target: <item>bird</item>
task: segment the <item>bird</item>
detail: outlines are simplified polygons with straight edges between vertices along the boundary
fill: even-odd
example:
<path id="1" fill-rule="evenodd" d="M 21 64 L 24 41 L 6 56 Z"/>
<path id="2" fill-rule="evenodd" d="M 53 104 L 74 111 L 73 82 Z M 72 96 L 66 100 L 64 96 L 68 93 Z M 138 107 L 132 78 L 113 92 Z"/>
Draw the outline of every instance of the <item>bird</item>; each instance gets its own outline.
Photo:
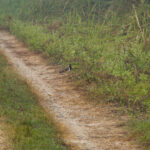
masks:
<path id="1" fill-rule="evenodd" d="M 69 71 L 73 70 L 72 69 L 72 65 L 70 64 L 69 63 L 68 67 L 60 71 L 59 72 L 59 73 L 63 73 Z"/>

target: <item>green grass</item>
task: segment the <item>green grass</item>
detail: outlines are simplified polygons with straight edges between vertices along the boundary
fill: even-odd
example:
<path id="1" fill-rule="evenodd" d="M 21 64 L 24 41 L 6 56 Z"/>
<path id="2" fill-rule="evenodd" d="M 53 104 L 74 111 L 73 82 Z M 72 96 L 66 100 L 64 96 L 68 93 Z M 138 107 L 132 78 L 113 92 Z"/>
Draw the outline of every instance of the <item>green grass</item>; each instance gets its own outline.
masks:
<path id="1" fill-rule="evenodd" d="M 150 5 L 148 0 L 137 1 L 125 0 L 78 0 L 74 1 L 70 0 L 45 0 L 1 0 L 0 19 L 0 24 L 6 27 L 21 40 L 29 46 L 31 50 L 43 53 L 52 61 L 57 64 L 61 64 L 65 65 L 72 64 L 73 68 L 72 75 L 79 84 L 87 91 L 92 100 L 108 102 L 116 102 L 121 105 L 125 105 L 128 110 L 134 115 L 141 114 L 150 115 L 150 35 L 150 27 L 149 29 L 150 19 L 149 15 L 150 11 Z M 147 131 L 149 126 L 149 117 L 144 122 L 145 125 L 141 128 L 142 121 L 139 118 L 139 122 L 133 127 L 135 130 L 134 134 L 138 134 L 141 143 L 149 145 L 148 140 L 150 136 L 147 132 L 143 132 L 143 130 Z M 136 13 L 132 6 L 134 4 L 137 12 Z M 8 19 L 10 15 L 13 19 Z M 62 25 L 57 25 L 59 21 Z M 144 37 L 140 30 L 144 32 Z M 143 138 L 144 134 L 147 138 Z M 138 25 L 137 17 L 139 21 Z"/>
<path id="2" fill-rule="evenodd" d="M 150 44 L 149 37 L 150 32 L 148 28 L 149 22 L 149 16 L 147 15 L 149 12 L 149 3 L 141 3 L 139 8 L 137 3 L 137 12 L 139 20 L 144 32 L 144 39 L 138 26 L 134 11 L 131 8 L 131 2 L 127 0 L 125 3 L 128 4 L 126 10 L 120 9 L 115 10 L 112 8 L 119 6 L 121 9 L 125 2 L 109 0 L 106 2 L 102 0 L 93 2 L 93 0 L 82 0 L 81 4 L 82 4 L 84 15 L 80 13 L 79 1 L 73 2 L 68 0 L 65 7 L 63 2 L 59 4 L 53 0 L 47 1 L 39 1 L 39 3 L 34 4 L 34 0 L 30 2 L 22 0 L 19 4 L 17 0 L 13 3 L 9 0 L 0 2 L 4 8 L 1 9 L 0 24 L 6 27 L 33 50 L 44 53 L 49 59 L 58 64 L 66 64 L 64 65 L 72 64 L 75 76 L 77 80 L 88 85 L 87 89 L 93 99 L 107 101 L 117 102 L 126 105 L 134 112 L 139 110 L 146 113 L 150 108 L 150 62 L 149 58 L 150 54 L 149 47 Z M 95 17 L 101 14 L 96 14 L 95 9 L 100 13 L 103 5 L 106 6 L 103 8 L 111 7 L 105 12 L 106 16 L 101 20 L 95 20 Z M 28 9 L 31 7 L 30 14 L 26 13 L 25 8 Z M 56 12 L 60 13 L 59 8 L 62 13 L 60 18 Z M 22 13 L 17 17 L 17 10 Z M 12 4 L 11 7 L 7 8 L 8 4 Z M 61 21 L 61 26 L 56 24 Z M 118 11 L 123 15 L 121 16 L 117 13 Z M 9 15 L 13 19 L 8 19 Z M 51 8 L 51 4 L 53 4 L 53 8 Z M 18 9 L 14 10 L 16 6 Z M 128 10 L 131 14 L 127 13 Z M 67 8 L 64 11 L 63 8 Z M 10 15 L 9 12 L 13 13 Z"/>
<path id="3" fill-rule="evenodd" d="M 129 124 L 130 128 L 131 126 L 132 131 L 132 135 L 131 137 L 138 141 L 140 143 L 145 147 L 145 150 L 150 150 L 150 119 L 144 119 L 140 120 L 134 119 L 136 120 L 131 120 Z M 137 138 L 138 137 L 140 138 Z"/>
<path id="4" fill-rule="evenodd" d="M 89 91 L 90 95 L 93 95 L 92 99 L 95 97 L 97 101 L 101 101 L 100 97 L 103 97 L 103 102 L 104 101 L 108 101 L 117 102 L 126 105 L 134 111 L 139 110 L 146 112 L 150 107 L 150 86 L 149 73 L 150 63 L 149 58 L 150 52 L 143 52 L 143 42 L 139 43 L 139 39 L 135 38 L 139 34 L 137 30 L 132 34 L 133 31 L 128 31 L 127 35 L 123 36 L 120 28 L 118 28 L 118 33 L 114 35 L 112 29 L 109 29 L 109 25 L 96 25 L 98 26 L 87 25 L 83 22 L 77 26 L 74 24 L 70 24 L 70 23 L 62 25 L 59 29 L 52 33 L 45 28 L 41 25 L 36 25 L 29 23 L 25 23 L 21 21 L 15 20 L 12 22 L 10 22 L 10 31 L 29 46 L 31 50 L 44 53 L 49 59 L 58 64 L 72 64 L 74 73 L 76 79 L 82 83 L 86 83 L 88 86 L 87 90 Z M 131 38 L 130 41 L 127 39 Z"/>
<path id="5" fill-rule="evenodd" d="M 18 77 L 17 76 L 11 68 L 11 66 L 7 63 L 5 58 L 0 54 L 0 117 L 5 118 L 6 122 L 7 123 L 5 124 L 9 126 L 8 134 L 15 150 L 66 150 L 67 148 L 63 146 L 62 142 L 59 138 L 57 129 L 54 124 L 52 120 L 48 118 L 43 109 L 38 103 L 38 101 L 36 97 L 30 90 L 30 89 L 27 84 Z"/>
<path id="6" fill-rule="evenodd" d="M 10 31 L 23 41 L 34 51 L 42 52 L 51 60 L 56 63 L 61 64 L 66 64 L 71 63 L 75 69 L 73 69 L 73 73 L 76 79 L 82 83 L 86 83 L 87 89 L 90 95 L 92 95 L 91 99 L 95 98 L 98 102 L 99 100 L 117 102 L 121 105 L 126 105 L 128 109 L 131 113 L 137 114 L 144 113 L 149 114 L 150 102 L 150 86 L 149 73 L 145 73 L 145 71 L 148 71 L 149 65 L 149 52 L 142 52 L 142 41 L 140 44 L 135 38 L 138 33 L 136 32 L 133 34 L 129 32 L 126 36 L 122 36 L 120 32 L 117 35 L 113 36 L 110 34 L 111 30 L 108 29 L 108 34 L 105 34 L 103 30 L 109 26 L 100 26 L 96 27 L 86 26 L 82 24 L 78 27 L 74 26 L 76 25 L 65 24 L 59 29 L 55 32 L 51 33 L 41 25 L 34 25 L 30 23 L 24 23 L 21 21 L 14 21 L 10 27 Z M 150 138 L 149 129 L 150 127 L 149 118 L 144 120 L 133 121 L 131 126 L 133 131 L 132 134 L 137 136 L 138 141 L 143 145 L 149 150 L 150 146 L 149 140 Z M 121 46 L 123 42 L 125 45 L 125 54 L 123 49 Z M 133 39 L 128 40 L 131 36 Z M 125 61 L 129 61 L 127 65 Z M 103 34 L 103 37 L 99 36 Z"/>

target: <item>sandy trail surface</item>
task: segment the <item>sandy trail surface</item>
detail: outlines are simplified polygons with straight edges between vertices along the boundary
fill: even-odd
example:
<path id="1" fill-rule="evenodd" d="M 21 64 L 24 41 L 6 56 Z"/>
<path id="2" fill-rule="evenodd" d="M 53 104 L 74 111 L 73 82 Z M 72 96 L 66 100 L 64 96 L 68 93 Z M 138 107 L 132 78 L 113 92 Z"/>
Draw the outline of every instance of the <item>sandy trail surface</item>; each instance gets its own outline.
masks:
<path id="1" fill-rule="evenodd" d="M 6 150 L 7 146 L 6 144 L 7 144 L 5 137 L 5 135 L 2 129 L 2 126 L 0 124 L 0 150 Z"/>
<path id="2" fill-rule="evenodd" d="M 5 133 L 5 129 L 6 131 L 3 119 L 0 118 L 0 150 L 12 150 L 12 147 L 11 147 L 7 137 Z"/>
<path id="3" fill-rule="evenodd" d="M 40 102 L 43 107 L 48 113 L 52 114 L 57 121 L 66 127 L 68 131 L 64 137 L 65 144 L 73 145 L 71 149 L 92 150 L 139 150 L 140 148 L 127 139 L 127 132 L 124 126 L 127 119 L 127 115 L 117 115 L 115 106 L 110 105 L 96 106 L 92 104 L 85 100 L 83 95 L 78 91 L 75 90 L 70 81 L 67 80 L 65 75 L 60 74 L 58 67 L 49 65 L 47 61 L 42 57 L 38 54 L 32 52 L 7 31 L 0 30 L 0 48 L 2 53 L 7 57 L 10 62 L 17 70 L 27 81 L 32 88 L 37 92 L 38 92 L 41 98 Z"/>

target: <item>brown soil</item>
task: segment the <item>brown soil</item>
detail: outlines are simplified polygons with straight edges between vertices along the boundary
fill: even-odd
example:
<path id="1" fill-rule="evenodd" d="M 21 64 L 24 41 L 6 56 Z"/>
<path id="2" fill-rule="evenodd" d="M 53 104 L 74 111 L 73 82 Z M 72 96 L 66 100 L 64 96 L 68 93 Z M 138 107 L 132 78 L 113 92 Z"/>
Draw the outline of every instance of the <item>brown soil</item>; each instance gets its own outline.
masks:
<path id="1" fill-rule="evenodd" d="M 12 149 L 9 142 L 8 143 L 8 139 L 5 133 L 5 129 L 6 131 L 5 127 L 4 120 L 0 118 L 0 150 L 12 150 Z"/>
<path id="2" fill-rule="evenodd" d="M 70 81 L 65 78 L 67 73 L 63 75 L 59 73 L 59 68 L 55 66 L 48 65 L 47 61 L 38 54 L 36 54 L 30 51 L 20 42 L 16 38 L 6 31 L 0 29 L 0 47 L 2 52 L 8 59 L 11 63 L 17 70 L 27 81 L 32 88 L 37 92 L 38 92 L 41 98 L 40 102 L 43 107 L 48 113 L 53 114 L 54 118 L 67 128 L 69 132 L 66 132 L 66 136 L 64 136 L 64 140 L 66 144 L 73 145 L 77 145 L 80 149 L 85 150 L 137 150 L 142 149 L 135 145 L 133 141 L 129 141 L 127 137 L 128 132 L 125 127 L 125 124 L 128 119 L 127 115 L 117 115 L 116 110 L 118 109 L 112 105 L 106 105 L 96 106 L 86 101 L 80 92 L 75 90 Z M 78 148 L 71 148 L 74 149 Z"/>

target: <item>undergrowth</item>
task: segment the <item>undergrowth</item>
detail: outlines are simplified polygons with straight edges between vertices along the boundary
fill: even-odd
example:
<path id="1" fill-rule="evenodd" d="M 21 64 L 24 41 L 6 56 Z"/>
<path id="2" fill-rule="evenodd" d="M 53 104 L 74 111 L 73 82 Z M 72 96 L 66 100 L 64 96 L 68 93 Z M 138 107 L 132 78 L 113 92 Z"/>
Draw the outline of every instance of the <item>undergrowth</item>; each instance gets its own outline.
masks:
<path id="1" fill-rule="evenodd" d="M 78 0 L 74 1 L 68 0 L 62 0 L 61 2 L 58 0 L 31 0 L 14 0 L 13 3 L 9 0 L 1 0 L 1 6 L 0 24 L 6 27 L 14 34 L 28 45 L 32 50 L 44 53 L 49 59 L 58 64 L 63 64 L 65 65 L 72 64 L 73 68 L 73 76 L 81 85 L 86 84 L 86 89 L 91 97 L 91 100 L 96 98 L 96 101 L 116 102 L 121 105 L 125 105 L 133 114 L 150 114 L 150 35 L 150 8 L 149 0 L 137 0 L 133 1 L 129 0 Z M 148 141 L 143 139 L 143 130 L 147 125 L 149 128 L 149 118 L 138 122 L 145 123 L 144 128 L 141 128 L 139 123 L 134 127 L 139 136 L 144 144 L 149 144 Z M 144 135 L 149 137 L 145 131 Z"/>
<path id="2" fill-rule="evenodd" d="M 67 149 L 63 144 L 60 139 L 59 139 L 57 130 L 52 120 L 47 117 L 43 109 L 38 103 L 36 98 L 33 93 L 29 90 L 28 85 L 23 81 L 17 77 L 17 76 L 11 68 L 11 66 L 7 63 L 5 58 L 0 54 L 0 117 L 5 118 L 6 122 L 6 123 L 9 127 L 8 135 L 13 146 L 15 150 L 65 150 Z"/>
<path id="3" fill-rule="evenodd" d="M 132 119 L 129 124 L 130 128 L 131 126 L 133 130 L 132 133 L 131 137 L 143 145 L 145 150 L 150 150 L 150 119 L 145 119 L 147 118 L 140 120 L 136 118 L 137 119 Z"/>

